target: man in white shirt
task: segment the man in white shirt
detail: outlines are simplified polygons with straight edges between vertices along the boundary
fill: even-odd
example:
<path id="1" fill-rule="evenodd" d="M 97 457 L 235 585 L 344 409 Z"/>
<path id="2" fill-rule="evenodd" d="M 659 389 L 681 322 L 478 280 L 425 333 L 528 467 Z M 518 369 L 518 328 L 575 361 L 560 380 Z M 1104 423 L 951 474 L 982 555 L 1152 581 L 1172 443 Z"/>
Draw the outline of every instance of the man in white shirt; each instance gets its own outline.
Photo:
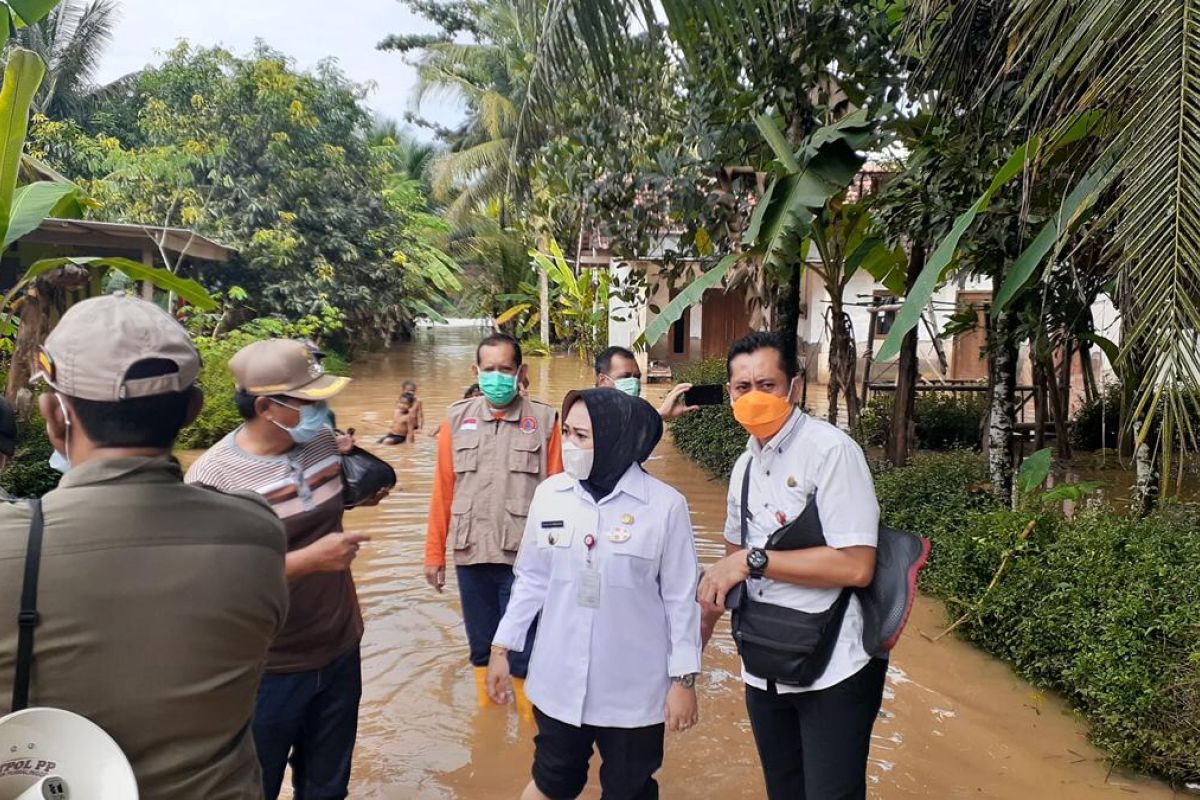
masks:
<path id="1" fill-rule="evenodd" d="M 784 362 L 782 340 L 770 333 L 753 333 L 733 345 L 726 363 L 735 418 L 751 433 L 746 450 L 735 466 L 730 480 L 726 526 L 727 556 L 707 570 L 698 592 L 705 609 L 705 640 L 724 608 L 726 595 L 743 582 L 753 601 L 815 615 L 831 609 L 847 587 L 869 586 L 874 573 L 879 514 L 872 478 L 860 447 L 838 428 L 804 414 L 794 406 L 794 365 Z M 880 708 L 887 661 L 868 656 L 862 642 L 863 616 L 858 598 L 851 593 L 825 668 L 806 686 L 779 683 L 743 669 L 749 715 L 771 800 L 866 798 L 865 774 L 872 726 Z M 772 532 L 797 519 L 808 503 L 815 501 L 826 545 L 787 551 L 763 549 Z M 749 480 L 745 547 L 742 541 L 743 481 Z"/>

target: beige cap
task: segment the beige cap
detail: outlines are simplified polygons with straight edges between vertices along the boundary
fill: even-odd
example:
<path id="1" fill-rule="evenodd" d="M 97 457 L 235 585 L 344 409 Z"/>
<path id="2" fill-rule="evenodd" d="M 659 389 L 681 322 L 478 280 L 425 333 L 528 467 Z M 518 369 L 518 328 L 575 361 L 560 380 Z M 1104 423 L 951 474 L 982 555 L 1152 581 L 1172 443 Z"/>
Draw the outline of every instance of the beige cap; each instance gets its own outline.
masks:
<path id="1" fill-rule="evenodd" d="M 153 303 L 126 295 L 110 295 L 81 301 L 67 311 L 47 338 L 39 354 L 35 380 L 42 380 L 59 392 L 70 397 L 99 402 L 112 402 L 182 391 L 194 385 L 199 374 L 202 360 L 186 330 L 164 310 Z M 134 364 L 149 359 L 166 359 L 177 365 L 177 373 L 127 380 L 125 376 Z"/>
<path id="2" fill-rule="evenodd" d="M 255 342 L 243 348 L 230 359 L 229 366 L 238 388 L 253 396 L 277 395 L 315 401 L 327 400 L 343 390 L 350 381 L 347 377 L 328 375 L 304 342 L 288 339 L 269 339 Z"/>

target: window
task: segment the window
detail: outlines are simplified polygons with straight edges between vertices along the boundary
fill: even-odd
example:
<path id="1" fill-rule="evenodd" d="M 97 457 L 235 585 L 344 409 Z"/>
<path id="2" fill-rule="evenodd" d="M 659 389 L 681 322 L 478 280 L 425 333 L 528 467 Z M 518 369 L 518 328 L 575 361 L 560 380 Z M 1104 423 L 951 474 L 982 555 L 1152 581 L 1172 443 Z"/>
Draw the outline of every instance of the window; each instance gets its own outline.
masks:
<path id="1" fill-rule="evenodd" d="M 878 339 L 886 338 L 895 322 L 897 313 L 895 309 L 876 313 L 875 337 Z M 897 304 L 897 299 L 889 293 L 885 292 L 875 291 L 875 300 L 878 305 L 888 306 Z"/>

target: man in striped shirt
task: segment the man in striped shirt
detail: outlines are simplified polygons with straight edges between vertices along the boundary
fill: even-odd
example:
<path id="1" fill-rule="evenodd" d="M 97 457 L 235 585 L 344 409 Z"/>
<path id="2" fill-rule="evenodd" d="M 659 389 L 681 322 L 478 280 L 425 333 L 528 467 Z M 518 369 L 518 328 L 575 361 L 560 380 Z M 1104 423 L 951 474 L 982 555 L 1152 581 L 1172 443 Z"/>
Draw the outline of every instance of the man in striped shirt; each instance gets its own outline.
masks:
<path id="1" fill-rule="evenodd" d="M 295 796 L 304 800 L 340 800 L 347 795 L 361 689 L 360 646 L 363 624 L 350 566 L 366 536 L 344 532 L 340 443 L 326 421 L 325 401 L 344 389 L 350 379 L 326 375 L 308 348 L 299 341 L 276 339 L 249 344 L 229 361 L 236 385 L 236 403 L 245 422 L 196 461 L 185 480 L 227 491 L 254 491 L 268 501 L 285 526 L 289 543 L 285 566 L 290 592 L 290 608 L 285 627 L 271 648 L 256 707 L 254 730 L 267 800 L 277 799 L 290 754 Z"/>

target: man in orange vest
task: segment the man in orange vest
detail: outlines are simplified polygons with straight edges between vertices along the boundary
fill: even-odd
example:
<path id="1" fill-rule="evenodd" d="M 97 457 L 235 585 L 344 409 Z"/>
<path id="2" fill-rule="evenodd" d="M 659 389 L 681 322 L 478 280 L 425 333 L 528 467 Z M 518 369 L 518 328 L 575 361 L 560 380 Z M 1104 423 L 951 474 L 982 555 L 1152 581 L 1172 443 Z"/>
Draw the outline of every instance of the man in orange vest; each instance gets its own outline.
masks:
<path id="1" fill-rule="evenodd" d="M 444 587 L 447 543 L 452 547 L 479 704 L 487 706 L 486 677 L 492 639 L 506 609 L 513 581 L 513 564 L 524 534 L 527 514 L 536 487 L 546 478 L 562 471 L 560 426 L 556 409 L 522 395 L 520 388 L 528 379 L 519 342 L 503 333 L 486 337 L 477 348 L 475 370 L 482 395 L 454 403 L 438 433 L 437 463 L 427 531 L 425 564 L 426 580 L 440 593 Z M 526 648 L 508 655 L 519 707 L 524 716 L 532 716 L 524 697 L 523 688 L 534 632 L 531 628 Z"/>

